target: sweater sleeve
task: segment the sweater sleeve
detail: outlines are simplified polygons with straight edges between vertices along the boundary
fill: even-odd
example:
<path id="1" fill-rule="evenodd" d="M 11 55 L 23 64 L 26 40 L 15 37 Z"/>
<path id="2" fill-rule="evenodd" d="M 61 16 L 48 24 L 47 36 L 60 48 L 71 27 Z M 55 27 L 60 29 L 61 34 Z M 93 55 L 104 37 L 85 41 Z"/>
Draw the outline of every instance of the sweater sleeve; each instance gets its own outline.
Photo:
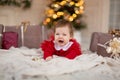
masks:
<path id="1" fill-rule="evenodd" d="M 48 57 L 53 55 L 54 51 L 54 45 L 53 41 L 44 41 L 41 45 L 41 47 L 44 53 L 43 54 L 43 58 L 46 59 Z"/>
<path id="2" fill-rule="evenodd" d="M 80 44 L 75 41 L 73 41 L 73 44 L 68 51 L 68 55 L 67 53 L 66 58 L 71 59 L 73 59 L 78 56 L 82 54 Z"/>

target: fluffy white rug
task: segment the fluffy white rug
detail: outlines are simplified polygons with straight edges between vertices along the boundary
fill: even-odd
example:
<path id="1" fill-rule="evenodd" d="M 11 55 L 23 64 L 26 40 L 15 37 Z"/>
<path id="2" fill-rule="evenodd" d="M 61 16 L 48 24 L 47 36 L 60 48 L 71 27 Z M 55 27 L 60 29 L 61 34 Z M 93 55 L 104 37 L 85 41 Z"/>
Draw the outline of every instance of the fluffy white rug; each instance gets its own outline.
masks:
<path id="1" fill-rule="evenodd" d="M 82 55 L 78 57 L 73 60 L 69 60 L 65 58 L 61 57 L 55 56 L 54 57 L 52 60 L 48 61 L 43 60 L 42 56 L 43 54 L 42 50 L 40 49 L 29 49 L 25 47 L 17 48 L 15 48 L 13 47 L 8 50 L 0 50 L 0 72 L 2 79 L 7 80 L 22 80 L 25 78 L 35 76 L 47 76 L 47 79 L 49 80 L 51 77 L 61 75 L 63 76 L 63 79 L 68 80 L 64 78 L 66 78 L 66 74 L 69 75 L 73 74 L 72 75 L 72 76 L 77 78 L 73 79 L 80 80 L 78 79 L 87 80 L 106 80 L 110 79 L 111 80 L 119 80 L 120 78 L 120 59 L 115 60 L 110 58 L 99 56 L 95 53 L 91 53 L 91 52 L 87 50 L 88 51 L 83 51 L 83 53 Z M 67 78 L 69 79 L 74 80 L 71 78 Z M 77 75 L 77 76 L 75 75 L 76 73 Z"/>

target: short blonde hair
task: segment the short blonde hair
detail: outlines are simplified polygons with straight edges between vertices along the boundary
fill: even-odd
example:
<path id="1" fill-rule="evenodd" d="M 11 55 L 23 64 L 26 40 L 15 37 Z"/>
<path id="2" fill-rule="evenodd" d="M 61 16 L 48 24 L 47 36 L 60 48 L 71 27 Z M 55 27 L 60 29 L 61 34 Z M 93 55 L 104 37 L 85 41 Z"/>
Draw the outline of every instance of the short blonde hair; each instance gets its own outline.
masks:
<path id="1" fill-rule="evenodd" d="M 72 23 L 66 20 L 58 20 L 60 21 L 56 22 L 53 28 L 54 34 L 56 30 L 56 28 L 62 27 L 66 27 L 67 26 L 68 27 L 70 32 L 70 36 L 73 37 L 74 32 L 73 34 L 73 25 L 71 24 Z"/>

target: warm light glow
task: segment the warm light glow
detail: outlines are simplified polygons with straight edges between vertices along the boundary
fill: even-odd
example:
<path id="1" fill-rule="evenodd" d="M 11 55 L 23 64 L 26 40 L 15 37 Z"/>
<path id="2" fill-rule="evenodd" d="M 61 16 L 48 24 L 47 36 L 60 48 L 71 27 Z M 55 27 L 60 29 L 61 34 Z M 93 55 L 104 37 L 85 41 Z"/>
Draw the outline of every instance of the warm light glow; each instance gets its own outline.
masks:
<path id="1" fill-rule="evenodd" d="M 78 16 L 75 14 L 72 15 L 74 18 Z"/>
<path id="2" fill-rule="evenodd" d="M 57 17 L 57 15 L 55 14 L 53 14 L 53 19 L 56 19 Z"/>
<path id="3" fill-rule="evenodd" d="M 79 14 L 79 11 L 77 10 L 74 11 L 76 12 L 74 13 Z"/>
<path id="4" fill-rule="evenodd" d="M 84 13 L 84 10 L 80 10 L 79 13 L 82 14 Z"/>
<path id="5" fill-rule="evenodd" d="M 54 10 L 52 9 L 50 9 L 46 11 L 46 13 L 48 16 L 49 17 L 53 15 L 54 14 Z"/>
<path id="6" fill-rule="evenodd" d="M 57 15 L 60 16 L 64 14 L 63 12 L 57 12 Z"/>
<path id="7" fill-rule="evenodd" d="M 64 0 L 69 2 L 71 0 Z"/>
<path id="8" fill-rule="evenodd" d="M 79 6 L 81 7 L 79 8 L 83 10 L 85 8 L 83 6 Z"/>
<path id="9" fill-rule="evenodd" d="M 72 0 L 70 3 L 71 6 L 75 4 Z"/>
<path id="10" fill-rule="evenodd" d="M 50 18 L 46 18 L 44 22 L 43 20 L 43 24 L 46 25 L 50 22 Z"/>
<path id="11" fill-rule="evenodd" d="M 60 1 L 60 5 L 65 5 L 66 3 L 66 1 L 62 1 L 61 3 Z"/>
<path id="12" fill-rule="evenodd" d="M 47 14 L 53 14 L 54 12 L 54 10 L 53 9 L 49 9 L 48 11 L 47 9 Z"/>
<path id="13" fill-rule="evenodd" d="M 80 0 L 79 3 L 79 4 L 81 7 L 84 3 L 84 1 L 82 0 Z"/>
<path id="14" fill-rule="evenodd" d="M 71 15 L 69 18 L 69 21 L 73 21 L 73 17 Z"/>
<path id="15" fill-rule="evenodd" d="M 54 4 L 54 7 L 58 8 L 60 6 L 58 4 Z"/>
<path id="16" fill-rule="evenodd" d="M 75 3 L 75 6 L 78 7 L 81 5 L 79 3 Z"/>
<path id="17" fill-rule="evenodd" d="M 47 17 L 46 22 L 50 22 L 50 18 L 48 18 Z"/>

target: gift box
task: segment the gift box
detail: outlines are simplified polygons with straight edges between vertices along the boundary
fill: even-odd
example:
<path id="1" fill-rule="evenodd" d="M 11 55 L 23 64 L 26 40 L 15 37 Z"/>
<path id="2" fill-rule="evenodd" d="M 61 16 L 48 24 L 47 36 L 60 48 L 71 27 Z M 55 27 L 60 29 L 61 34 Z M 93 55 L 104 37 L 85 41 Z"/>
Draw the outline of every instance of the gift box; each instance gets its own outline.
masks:
<path id="1" fill-rule="evenodd" d="M 3 27 L 4 27 L 1 23 L 0 26 L 0 49 L 2 48 L 1 44 L 2 46 L 2 39 Z"/>
<path id="2" fill-rule="evenodd" d="M 105 33 L 101 33 L 99 36 L 97 47 L 97 54 L 102 56 L 105 57 L 110 57 L 112 55 L 109 53 L 107 53 L 106 48 L 109 42 L 113 37 L 111 34 Z"/>
<path id="3" fill-rule="evenodd" d="M 42 31 L 41 26 L 37 25 L 29 25 L 26 30 L 25 32 L 24 29 L 20 29 L 24 31 L 21 31 L 21 46 L 25 46 L 31 48 L 39 48 L 40 46 L 41 41 L 42 43 L 42 37 L 43 39 L 42 35 Z"/>
<path id="4" fill-rule="evenodd" d="M 5 26 L 5 29 L 1 31 L 6 32 L 13 32 L 18 33 L 18 47 L 20 47 L 24 46 L 30 48 L 39 48 L 40 46 L 40 44 L 43 40 L 42 31 L 42 27 L 39 25 L 29 25 L 24 32 L 24 29 L 22 32 L 21 27 L 20 25 L 14 25 L 12 26 Z"/>
<path id="5" fill-rule="evenodd" d="M 21 40 L 20 33 L 21 33 L 20 29 L 18 29 L 17 30 L 16 25 L 12 25 L 14 26 L 4 26 L 3 32 L 9 32 L 7 33 L 12 32 L 14 32 L 18 34 L 18 45 L 17 43 L 18 46 L 16 47 L 20 47 L 21 45 Z"/>
<path id="6" fill-rule="evenodd" d="M 3 32 L 2 37 L 2 49 L 9 49 L 11 47 L 18 47 L 18 33 L 14 32 Z"/>
<path id="7" fill-rule="evenodd" d="M 106 47 L 106 43 L 112 39 L 113 37 L 111 34 L 99 32 L 93 32 L 91 37 L 90 50 L 90 51 L 95 52 L 99 55 L 103 56 L 104 57 L 109 57 L 112 55 L 108 53 L 107 54 Z"/>

